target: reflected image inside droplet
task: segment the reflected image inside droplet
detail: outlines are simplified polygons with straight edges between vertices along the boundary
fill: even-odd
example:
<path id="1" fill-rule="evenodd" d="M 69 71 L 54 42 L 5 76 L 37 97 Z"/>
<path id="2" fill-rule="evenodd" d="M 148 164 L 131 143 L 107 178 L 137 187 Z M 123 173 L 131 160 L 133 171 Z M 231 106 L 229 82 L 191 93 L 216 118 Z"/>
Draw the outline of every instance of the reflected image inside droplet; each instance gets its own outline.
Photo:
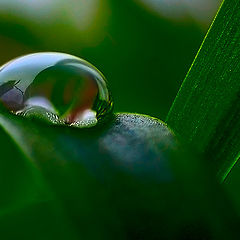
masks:
<path id="1" fill-rule="evenodd" d="M 100 121 L 104 120 L 112 111 L 112 103 L 110 94 L 108 90 L 104 76 L 94 67 L 87 62 L 79 58 L 67 54 L 59 53 L 52 53 L 37 53 L 24 56 L 13 60 L 4 65 L 0 69 L 0 99 L 4 106 L 14 113 L 27 117 L 38 117 L 49 121 L 53 123 L 63 123 L 78 127 L 87 127 L 96 125 Z"/>

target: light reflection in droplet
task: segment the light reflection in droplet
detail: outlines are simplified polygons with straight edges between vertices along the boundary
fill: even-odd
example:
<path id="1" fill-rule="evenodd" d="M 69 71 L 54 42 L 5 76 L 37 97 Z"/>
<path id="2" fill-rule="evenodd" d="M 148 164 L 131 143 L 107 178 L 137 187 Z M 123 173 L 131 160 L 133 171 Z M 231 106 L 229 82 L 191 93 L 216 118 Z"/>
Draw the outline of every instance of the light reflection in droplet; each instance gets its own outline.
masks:
<path id="1" fill-rule="evenodd" d="M 99 120 L 102 120 L 112 112 L 112 103 L 111 99 L 104 76 L 93 66 L 87 62 L 79 58 L 67 54 L 59 53 L 37 53 L 28 55 L 15 59 L 4 65 L 0 69 L 0 100 L 11 112 L 26 116 L 34 116 L 34 112 L 38 115 L 44 115 L 42 110 L 46 109 L 46 116 L 51 115 L 52 122 L 64 123 L 75 126 L 83 127 L 96 125 Z"/>

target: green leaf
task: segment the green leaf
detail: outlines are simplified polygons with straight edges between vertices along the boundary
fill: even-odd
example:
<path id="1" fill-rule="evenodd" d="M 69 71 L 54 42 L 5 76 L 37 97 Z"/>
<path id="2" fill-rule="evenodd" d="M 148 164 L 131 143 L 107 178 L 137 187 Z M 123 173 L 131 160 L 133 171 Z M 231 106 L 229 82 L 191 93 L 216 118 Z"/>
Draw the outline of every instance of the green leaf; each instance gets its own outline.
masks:
<path id="1" fill-rule="evenodd" d="M 229 172 L 239 157 L 240 143 L 240 114 L 239 116 L 240 104 L 239 98 L 240 90 L 240 29 L 239 25 L 240 17 L 240 2 L 237 0 L 225 0 L 222 5 L 188 73 L 170 110 L 167 119 L 167 123 L 182 140 L 192 146 L 201 153 L 205 154 L 217 175 L 220 180 L 223 180 Z"/>
<path id="2" fill-rule="evenodd" d="M 52 232 L 60 227 L 65 222 L 70 233 L 72 229 L 73 236 L 67 239 L 74 239 L 75 235 L 84 239 L 132 239 L 137 238 L 150 239 L 159 236 L 171 239 L 180 238 L 190 232 L 192 236 L 200 237 L 218 236 L 220 240 L 222 236 L 234 236 L 237 228 L 231 223 L 236 217 L 232 208 L 221 189 L 208 174 L 201 162 L 185 152 L 165 124 L 159 120 L 147 116 L 135 114 L 118 114 L 107 124 L 88 129 L 82 129 L 44 124 L 39 121 L 26 119 L 6 113 L 0 115 L 0 124 L 5 132 L 14 139 L 15 143 L 25 156 L 25 160 L 30 162 L 37 175 L 42 177 L 50 197 L 44 200 L 45 205 L 41 205 L 41 195 L 29 205 L 26 203 L 22 211 L 18 211 L 19 216 L 26 216 L 24 224 L 29 225 L 28 216 L 40 216 L 41 221 L 46 215 L 43 207 L 47 204 L 47 209 L 54 205 L 52 216 L 46 223 L 56 218 L 60 221 L 53 226 Z M 21 221 L 13 214 L 8 219 L 8 223 L 12 218 L 21 226 Z M 18 235 L 22 228 L 18 227 L 14 234 Z M 32 223 L 31 229 L 37 229 L 36 224 Z M 5 222 L 6 218 L 4 214 L 0 221 Z M 28 178 L 30 184 L 32 178 Z M 220 213 L 219 208 L 223 209 Z"/>

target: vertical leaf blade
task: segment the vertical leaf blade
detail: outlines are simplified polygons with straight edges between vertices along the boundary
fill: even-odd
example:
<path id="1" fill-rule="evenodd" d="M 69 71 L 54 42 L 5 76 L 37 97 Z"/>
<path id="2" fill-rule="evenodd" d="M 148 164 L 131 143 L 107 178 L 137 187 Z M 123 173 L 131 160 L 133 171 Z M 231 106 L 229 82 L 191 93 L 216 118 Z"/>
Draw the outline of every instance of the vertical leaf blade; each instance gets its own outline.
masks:
<path id="1" fill-rule="evenodd" d="M 240 29 L 239 25 L 240 21 L 240 2 L 236 0 L 225 0 L 222 5 L 185 79 L 171 108 L 167 117 L 167 123 L 185 142 L 193 146 L 200 152 L 205 154 L 210 158 L 219 177 L 222 179 L 226 176 L 237 159 L 239 154 L 240 144 L 240 134 L 236 133 L 239 129 L 239 121 L 235 121 L 239 118 L 239 112 L 234 110 L 240 108 L 240 103 L 239 99 L 240 93 Z"/>

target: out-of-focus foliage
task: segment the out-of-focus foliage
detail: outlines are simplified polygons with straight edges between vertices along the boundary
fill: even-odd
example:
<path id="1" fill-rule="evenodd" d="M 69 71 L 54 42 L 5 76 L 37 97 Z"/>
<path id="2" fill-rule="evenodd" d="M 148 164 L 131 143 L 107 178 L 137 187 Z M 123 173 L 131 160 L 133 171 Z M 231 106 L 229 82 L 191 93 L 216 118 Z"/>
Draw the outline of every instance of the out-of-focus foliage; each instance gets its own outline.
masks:
<path id="1" fill-rule="evenodd" d="M 10 22 L 14 25 L 18 26 L 20 25 L 39 40 L 36 42 L 30 39 L 27 40 L 34 45 L 48 47 L 59 47 L 66 48 L 66 50 L 71 49 L 71 47 L 82 49 L 84 47 L 98 44 L 104 36 L 103 28 L 105 27 L 109 16 L 109 11 L 106 0 L 90 0 L 86 1 L 82 0 L 78 1 L 71 0 L 65 1 L 61 0 L 59 1 L 55 0 L 51 1 L 47 0 L 43 1 L 37 0 L 30 1 L 26 0 L 15 0 L 11 1 L 3 0 L 0 3 L 0 14 L 2 18 L 2 22 L 7 21 L 3 24 L 6 28 L 6 23 Z M 7 32 L 13 32 L 8 27 Z M 25 38 L 24 34 L 18 37 Z"/>
<path id="2" fill-rule="evenodd" d="M 202 1 L 196 0 L 136 0 L 134 1 L 142 3 L 143 7 L 149 10 L 154 13 L 176 21 L 181 21 L 185 20 L 189 18 L 193 18 L 191 19 L 204 27 L 209 24 L 209 22 L 216 11 L 221 1 L 219 0 L 200 0 Z"/>

